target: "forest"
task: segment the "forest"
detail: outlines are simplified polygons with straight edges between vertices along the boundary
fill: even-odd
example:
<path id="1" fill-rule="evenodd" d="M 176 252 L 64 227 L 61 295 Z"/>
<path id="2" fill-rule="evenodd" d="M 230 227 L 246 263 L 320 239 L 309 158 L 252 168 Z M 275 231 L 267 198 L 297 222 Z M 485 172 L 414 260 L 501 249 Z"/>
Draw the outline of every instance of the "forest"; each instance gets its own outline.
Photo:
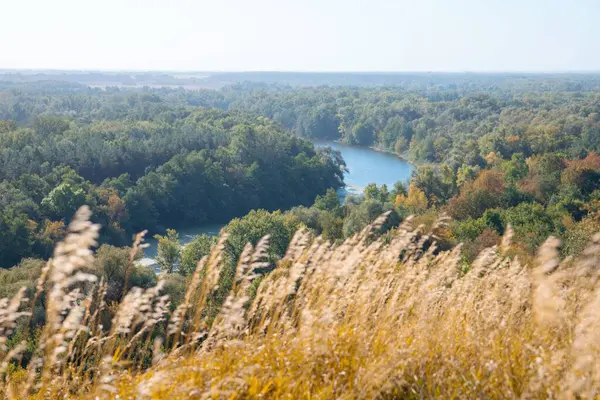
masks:
<path id="1" fill-rule="evenodd" d="M 253 209 L 287 210 L 295 206 L 311 206 L 316 196 L 341 185 L 343 162 L 333 152 L 317 151 L 303 139 L 329 139 L 393 152 L 418 166 L 411 184 L 382 189 L 382 194 L 367 194 L 324 214 L 312 212 L 316 207 L 292 211 L 300 222 L 316 231 L 338 241 L 375 219 L 379 211 L 393 210 L 400 220 L 413 213 L 426 219 L 443 212 L 454 218 L 448 243 L 469 242 L 467 261 L 487 244 L 497 241 L 509 223 L 518 231 L 524 254 L 530 254 L 549 233 L 565 239 L 564 254 L 574 254 L 581 250 L 584 238 L 598 227 L 600 127 L 600 87 L 595 76 L 582 74 L 547 75 L 481 74 L 396 75 L 405 79 L 395 86 L 297 86 L 249 81 L 255 75 L 247 74 L 248 81 L 217 90 L 92 88 L 73 82 L 39 81 L 6 81 L 1 83 L 0 112 L 0 156 L 5 232 L 2 267 L 11 267 L 24 257 L 47 257 L 72 213 L 83 203 L 91 205 L 95 219 L 103 225 L 102 243 L 128 245 L 132 234 L 145 228 L 164 235 L 165 229 L 209 221 L 226 222 Z M 307 74 L 302 79 L 315 79 L 323 76 Z M 345 79 L 356 79 L 362 75 L 349 74 Z M 348 229 L 358 218 L 362 224 Z M 529 230 L 542 233 L 528 237 Z"/>
<path id="2" fill-rule="evenodd" d="M 215 383 L 222 395 L 240 394 L 238 398 L 277 397 L 285 393 L 326 398 L 349 392 L 351 398 L 419 398 L 454 392 L 454 397 L 541 397 L 550 392 L 591 399 L 598 388 L 597 362 L 584 357 L 590 342 L 599 343 L 594 327 L 598 276 L 596 271 L 600 225 L 600 77 L 595 75 L 441 74 L 346 76 L 258 73 L 207 77 L 240 82 L 217 89 L 88 87 L 77 80 L 0 79 L 0 269 L 0 311 L 7 310 L 6 328 L 0 321 L 1 357 L 8 360 L 0 375 L 29 394 L 44 390 L 53 396 L 120 393 L 121 397 L 207 397 Z M 341 202 L 336 190 L 344 185 L 344 160 L 334 150 L 312 146 L 311 139 L 334 140 L 394 153 L 416 166 L 410 182 L 397 182 L 393 187 L 368 185 L 362 194 Z M 227 222 L 218 238 L 201 235 L 182 249 L 176 229 L 204 222 Z M 134 263 L 141 255 L 144 234 L 157 238 L 160 274 Z M 66 384 L 76 377 L 86 383 L 80 387 Z M 288 375 L 276 373 L 284 361 Z M 51 289 L 55 300 L 44 300 Z"/>
<path id="3" fill-rule="evenodd" d="M 242 112 L 181 106 L 156 94 L 102 95 L 62 94 L 65 88 L 61 84 L 49 86 L 59 95 L 46 94 L 42 86 L 30 92 L 3 92 L 3 106 L 10 104 L 10 111 L 0 111 L 0 267 L 11 267 L 25 257 L 48 258 L 56 242 L 64 233 L 70 218 L 81 205 L 88 204 L 94 213 L 94 221 L 103 225 L 100 242 L 120 246 L 130 244 L 133 233 L 146 229 L 160 233 L 167 227 L 206 222 L 225 222 L 257 208 L 272 210 L 289 208 L 298 204 L 311 205 L 316 195 L 342 185 L 342 159 L 326 149 L 316 150 L 310 142 L 286 133 L 270 120 L 246 115 Z"/>

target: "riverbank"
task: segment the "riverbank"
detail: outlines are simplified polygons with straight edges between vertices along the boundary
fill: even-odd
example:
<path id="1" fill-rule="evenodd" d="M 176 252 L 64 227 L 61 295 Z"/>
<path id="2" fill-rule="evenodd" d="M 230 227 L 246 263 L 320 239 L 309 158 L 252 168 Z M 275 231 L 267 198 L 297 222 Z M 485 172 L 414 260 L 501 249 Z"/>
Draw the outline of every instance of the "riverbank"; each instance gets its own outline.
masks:
<path id="1" fill-rule="evenodd" d="M 432 162 L 414 161 L 410 160 L 408 153 L 408 151 L 403 154 L 399 154 L 394 151 L 388 149 L 375 146 L 367 146 L 353 145 L 343 142 L 338 139 L 335 140 L 312 140 L 313 143 L 324 142 L 330 142 L 342 145 L 354 147 L 359 148 L 364 148 L 379 152 L 386 154 L 392 155 L 396 157 L 406 163 L 414 167 L 431 166 L 436 166 L 440 164 Z"/>
<path id="2" fill-rule="evenodd" d="M 344 175 L 344 194 L 356 195 L 360 194 L 368 184 L 374 183 L 379 186 L 386 184 L 390 189 L 398 181 L 407 182 L 412 176 L 413 165 L 394 154 L 363 146 L 352 146 L 340 142 L 326 141 L 312 141 L 317 146 L 329 146 L 340 151 L 348 170 Z M 184 245 L 192 241 L 199 234 L 217 235 L 226 224 L 204 224 L 179 230 L 180 243 Z M 145 249 L 145 257 L 151 259 L 156 258 L 157 244 L 155 238 L 148 238 L 147 243 L 151 245 Z"/>
<path id="3" fill-rule="evenodd" d="M 388 154 L 393 155 L 416 168 L 426 166 L 439 166 L 439 163 L 432 162 L 416 161 L 411 161 L 408 156 L 408 152 L 405 152 L 405 154 L 399 154 L 395 152 L 388 149 L 376 147 L 377 146 L 365 146 L 372 150 Z M 362 147 L 361 145 L 356 147 Z"/>
<path id="4" fill-rule="evenodd" d="M 410 161 L 408 157 L 404 155 L 400 155 L 397 153 L 388 149 L 378 147 L 374 146 L 356 146 L 359 147 L 366 147 L 372 150 L 383 153 L 393 155 L 398 158 L 407 163 L 414 166 L 419 166 L 411 161 Z"/>
<path id="5" fill-rule="evenodd" d="M 399 181 L 406 181 L 410 179 L 412 174 L 413 165 L 401 157 L 394 153 L 373 147 L 361 146 L 356 146 L 344 143 L 340 141 L 322 141 L 314 140 L 313 143 L 317 146 L 328 146 L 336 150 L 340 151 L 345 162 L 348 170 L 344 177 L 346 186 L 363 188 L 372 183 L 379 185 L 386 184 L 389 188 Z"/>

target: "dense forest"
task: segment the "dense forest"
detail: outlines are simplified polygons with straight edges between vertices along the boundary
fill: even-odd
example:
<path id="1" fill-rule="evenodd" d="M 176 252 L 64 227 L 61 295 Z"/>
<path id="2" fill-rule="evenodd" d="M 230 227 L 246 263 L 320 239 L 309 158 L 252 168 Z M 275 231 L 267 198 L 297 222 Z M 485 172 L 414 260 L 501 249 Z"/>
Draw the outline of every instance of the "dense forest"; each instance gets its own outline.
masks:
<path id="1" fill-rule="evenodd" d="M 508 159 L 515 153 L 523 153 L 525 157 L 559 151 L 567 153 L 571 157 L 581 157 L 588 151 L 598 151 L 598 140 L 600 84 L 597 76 L 575 75 L 536 75 L 532 77 L 506 76 L 459 76 L 453 80 L 444 75 L 426 80 L 425 76 L 415 81 L 407 79 L 405 85 L 376 87 L 370 86 L 331 86 L 303 87 L 248 82 L 225 87 L 220 90 L 148 89 L 132 89 L 109 87 L 104 90 L 66 82 L 0 83 L 3 95 L 0 104 L 0 118 L 25 123 L 40 114 L 60 115 L 77 119 L 158 119 L 169 122 L 187 107 L 210 107 L 248 112 L 256 116 L 265 116 L 303 137 L 339 139 L 352 144 L 374 146 L 395 152 L 416 162 L 447 162 L 455 168 L 463 164 L 484 165 L 484 157 L 493 151 Z"/>
<path id="2" fill-rule="evenodd" d="M 1 93 L 0 134 L 0 267 L 16 265 L 24 257 L 48 257 L 73 213 L 85 203 L 92 208 L 95 221 L 102 224 L 101 242 L 119 245 L 131 244 L 132 233 L 147 229 L 160 232 L 168 227 L 212 221 L 225 222 L 256 208 L 271 210 L 284 209 L 300 204 L 310 205 L 317 194 L 323 194 L 327 188 L 341 186 L 343 162 L 337 154 L 326 149 L 316 150 L 310 142 L 284 132 L 268 119 L 252 117 L 240 112 L 184 106 L 159 94 L 137 93 L 125 96 L 103 92 L 91 94 L 71 93 L 70 84 L 49 84 L 47 92 L 44 85 L 36 85 L 28 90 L 8 90 Z"/>
<path id="3" fill-rule="evenodd" d="M 92 88 L 73 82 L 11 80 L 0 83 L 1 177 L 3 181 L 6 233 L 4 267 L 13 265 L 25 256 L 47 256 L 69 215 L 82 203 L 90 204 L 103 227 L 103 241 L 119 245 L 128 244 L 131 233 L 145 228 L 160 232 L 180 224 L 230 220 L 256 208 L 272 210 L 311 205 L 316 195 L 340 185 L 342 161 L 333 152 L 319 151 L 297 137 L 334 140 L 391 151 L 419 166 L 410 187 L 384 188 L 381 195 L 369 193 L 327 214 L 297 209 L 297 220 L 332 239 L 342 239 L 361 227 L 347 228 L 358 219 L 367 225 L 382 211 L 394 210 L 400 220 L 410 214 L 434 216 L 443 211 L 455 219 L 449 242 L 465 241 L 478 249 L 497 240 L 509 223 L 520 233 L 524 253 L 530 253 L 548 233 L 566 239 L 564 251 L 573 255 L 583 247 L 581 240 L 597 227 L 600 167 L 597 154 L 600 150 L 600 86 L 596 75 L 437 74 L 397 75 L 397 86 L 367 86 L 368 76 L 349 74 L 347 80 L 365 79 L 356 86 L 307 86 L 311 79 L 325 79 L 320 75 L 298 75 L 308 80 L 298 87 L 280 83 L 294 75 L 272 74 L 274 83 L 246 82 L 216 90 L 142 89 L 118 87 Z M 477 249 L 465 249 L 472 259 Z M 531 230 L 544 233 L 536 236 L 526 235 Z M 247 74 L 248 81 L 262 75 Z"/>
<path id="4" fill-rule="evenodd" d="M 340 390 L 358 397 L 436 397 L 440 391 L 452 391 L 458 397 L 489 396 L 542 397 L 550 391 L 584 395 L 594 393 L 595 377 L 582 387 L 572 376 L 592 376 L 598 363 L 585 363 L 578 340 L 598 340 L 587 324 L 597 306 L 597 265 L 600 224 L 600 78 L 595 75 L 362 75 L 242 74 L 247 81 L 212 90 L 187 90 L 183 88 L 87 87 L 76 73 L 61 82 L 58 72 L 46 81 L 35 75 L 7 74 L 0 84 L 0 314 L 7 316 L 0 323 L 0 377 L 11 383 L 0 388 L 3 396 L 9 389 L 30 394 L 42 387 L 51 397 L 104 392 L 188 398 L 203 394 L 198 381 L 252 397 L 268 393 L 321 394 L 328 399 Z M 314 147 L 310 139 L 328 139 L 392 152 L 416 165 L 411 182 L 398 182 L 392 187 L 369 184 L 360 196 L 348 196 L 342 204 L 336 190 L 343 186 L 344 160 L 332 149 Z M 218 238 L 200 235 L 182 249 L 176 229 L 207 222 L 227 223 Z M 159 274 L 135 262 L 140 256 L 145 228 L 157 239 Z M 136 379 L 152 366 L 167 379 Z M 169 354 L 193 370 L 160 363 Z M 565 368 L 557 368 L 547 356 L 557 349 Z M 283 358 L 291 380 L 275 374 Z M 501 349 L 518 348 L 524 339 L 529 349 L 508 354 Z M 239 81 L 235 73 L 205 79 Z M 147 83 L 159 78 L 150 74 L 137 79 Z M 331 86 L 320 85 L 329 75 Z"/>
<path id="5" fill-rule="evenodd" d="M 598 151 L 600 145 L 598 141 L 600 125 L 600 86 L 588 86 L 589 91 L 577 91 L 561 90 L 565 82 L 555 84 L 555 91 L 543 87 L 529 89 L 529 84 L 519 88 L 505 89 L 481 87 L 460 90 L 432 89 L 411 91 L 401 88 L 307 88 L 303 89 L 269 88 L 256 88 L 252 85 L 237 87 L 237 95 L 230 108 L 247 110 L 269 117 L 305 137 L 340 139 L 351 144 L 374 146 L 395 152 L 417 162 L 445 162 L 456 168 L 463 164 L 483 166 L 485 156 L 492 151 L 508 159 L 515 153 L 522 153 L 526 157 L 552 152 L 564 152 L 572 157 L 580 157 L 588 151 Z"/>

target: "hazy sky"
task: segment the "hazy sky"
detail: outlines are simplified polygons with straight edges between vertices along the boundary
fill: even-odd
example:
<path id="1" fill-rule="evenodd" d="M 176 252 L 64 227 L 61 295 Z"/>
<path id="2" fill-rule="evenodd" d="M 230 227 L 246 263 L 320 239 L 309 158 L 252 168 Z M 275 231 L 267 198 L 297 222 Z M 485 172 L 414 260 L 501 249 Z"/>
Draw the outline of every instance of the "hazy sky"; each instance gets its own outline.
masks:
<path id="1" fill-rule="evenodd" d="M 245 0 L 0 0 L 0 68 L 119 69 L 148 70 L 236 70 L 357 71 L 540 71 L 600 70 L 600 0 Z"/>

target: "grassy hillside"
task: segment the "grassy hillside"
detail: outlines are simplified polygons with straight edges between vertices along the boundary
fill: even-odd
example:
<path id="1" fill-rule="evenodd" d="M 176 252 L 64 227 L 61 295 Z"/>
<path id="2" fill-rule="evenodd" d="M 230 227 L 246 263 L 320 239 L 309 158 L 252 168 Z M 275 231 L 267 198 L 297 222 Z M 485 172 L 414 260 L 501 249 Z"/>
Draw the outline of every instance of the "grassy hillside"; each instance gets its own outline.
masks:
<path id="1" fill-rule="evenodd" d="M 118 305 L 104 302 L 104 284 L 84 272 L 93 261 L 92 248 L 99 228 L 88 222 L 89 212 L 84 208 L 79 211 L 64 242 L 58 245 L 30 300 L 23 299 L 23 292 L 0 302 L 0 337 L 10 350 L 2 349 L 3 396 L 12 397 L 161 398 L 497 398 L 598 397 L 600 386 L 600 287 L 597 268 L 600 254 L 600 236 L 595 235 L 579 259 L 559 259 L 558 240 L 550 237 L 539 250 L 535 265 L 523 265 L 511 252 L 512 229 L 508 229 L 500 246 L 484 250 L 467 270 L 461 265 L 460 245 L 448 251 L 436 250 L 435 240 L 446 228 L 447 220 L 439 219 L 428 233 L 412 225 L 410 218 L 393 231 L 380 235 L 386 215 L 337 247 L 300 229 L 276 269 L 262 277 L 268 257 L 269 237 L 265 237 L 254 247 L 247 245 L 237 264 L 233 287 L 221 303 L 216 295 L 227 255 L 227 236 L 222 236 L 210 255 L 204 258 L 191 278 L 183 301 L 172 311 L 161 291 L 164 281 L 147 290 L 132 289 Z M 46 301 L 46 324 L 34 341 L 14 337 L 14 328 L 28 318 L 27 310 L 40 301 Z M 34 343 L 31 359 L 25 368 L 12 361 Z M 111 312 L 112 321 L 102 321 Z"/>

